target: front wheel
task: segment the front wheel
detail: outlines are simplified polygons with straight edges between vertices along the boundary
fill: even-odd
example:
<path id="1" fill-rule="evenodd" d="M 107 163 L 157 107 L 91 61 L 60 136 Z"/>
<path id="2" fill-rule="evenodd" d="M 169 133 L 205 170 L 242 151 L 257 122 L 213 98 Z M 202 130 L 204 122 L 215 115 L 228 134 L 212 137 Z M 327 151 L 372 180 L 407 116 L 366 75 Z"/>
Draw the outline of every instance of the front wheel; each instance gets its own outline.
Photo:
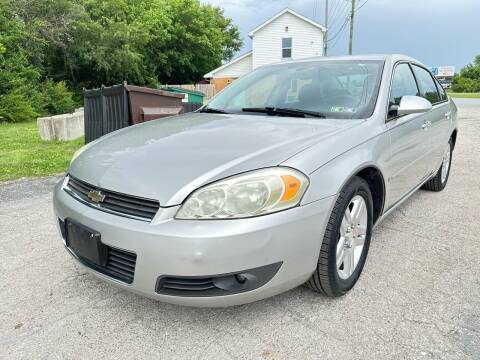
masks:
<path id="1" fill-rule="evenodd" d="M 435 176 L 426 182 L 422 187 L 423 189 L 437 192 L 442 191 L 445 187 L 447 183 L 449 176 L 451 164 L 452 154 L 452 149 L 453 145 L 451 139 L 445 148 L 443 155 L 442 163 Z"/>
<path id="2" fill-rule="evenodd" d="M 335 297 L 343 295 L 355 285 L 362 271 L 365 262 L 369 247 L 371 235 L 373 210 L 372 196 L 368 185 L 362 178 L 354 177 L 342 190 L 337 199 L 326 228 L 316 269 L 306 284 L 310 289 L 325 295 Z"/>

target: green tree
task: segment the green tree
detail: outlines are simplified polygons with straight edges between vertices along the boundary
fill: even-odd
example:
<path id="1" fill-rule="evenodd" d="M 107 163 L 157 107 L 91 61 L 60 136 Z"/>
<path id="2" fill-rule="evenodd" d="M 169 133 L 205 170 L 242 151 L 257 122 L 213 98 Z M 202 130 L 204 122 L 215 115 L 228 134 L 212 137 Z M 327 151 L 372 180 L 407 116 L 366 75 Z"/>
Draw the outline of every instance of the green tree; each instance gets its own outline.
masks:
<path id="1" fill-rule="evenodd" d="M 75 106 L 72 97 L 73 93 L 67 89 L 64 83 L 55 83 L 44 78 L 45 70 L 42 65 L 45 43 L 31 31 L 30 24 L 25 22 L 19 14 L 19 10 L 23 9 L 22 3 L 2 0 L 0 8 L 0 121 L 25 121 L 33 119 L 38 116 L 71 111 Z"/>
<path id="2" fill-rule="evenodd" d="M 202 5 L 196 0 L 177 0 L 168 2 L 168 13 L 171 19 L 168 33 L 172 35 L 168 37 L 166 42 L 155 49 L 150 54 L 152 60 L 158 62 L 164 59 L 162 68 L 159 68 L 159 80 L 164 83 L 186 83 L 199 80 L 209 71 L 221 65 L 222 61 L 229 61 L 242 45 L 237 27 L 232 24 L 231 20 L 224 17 L 221 9 L 207 5 Z"/>
<path id="3" fill-rule="evenodd" d="M 474 60 L 473 63 L 466 66 L 461 69 L 460 74 L 453 78 L 452 89 L 455 92 L 480 92 L 480 55 L 477 55 Z"/>
<path id="4" fill-rule="evenodd" d="M 44 113 L 52 114 L 56 114 L 69 113 L 75 108 L 76 104 L 73 99 L 73 95 L 71 91 L 67 88 L 65 81 L 55 82 L 48 78 L 42 85 L 40 92 L 38 108 L 43 110 Z"/>
<path id="5" fill-rule="evenodd" d="M 238 29 L 223 13 L 220 8 L 203 4 L 198 0 L 0 0 L 0 119 L 11 121 L 22 121 L 40 115 L 69 111 L 76 105 L 72 99 L 81 100 L 83 87 L 89 88 L 120 83 L 125 80 L 136 85 L 156 86 L 161 83 L 189 83 L 199 81 L 204 74 L 231 58 L 242 46 Z"/>
<path id="6" fill-rule="evenodd" d="M 30 63 L 28 55 L 24 47 L 24 39 L 28 37 L 23 25 L 21 22 L 11 17 L 10 9 L 2 5 L 0 12 L 0 116 L 0 120 L 7 121 L 21 121 L 30 119 L 38 115 L 38 113 L 31 101 L 36 95 L 32 88 L 32 84 L 36 84 L 40 76 L 39 72 Z"/>
<path id="7" fill-rule="evenodd" d="M 219 8 L 201 4 L 198 0 L 20 0 L 22 10 L 18 15 L 29 25 L 29 29 L 43 46 L 43 58 L 40 56 L 35 60 L 43 65 L 45 73 L 54 80 L 67 80 L 72 88 L 79 90 L 83 87 L 95 87 L 127 81 L 139 85 L 156 85 L 160 83 L 181 83 L 198 81 L 206 73 L 232 57 L 243 46 L 238 30 Z"/>
<path id="8" fill-rule="evenodd" d="M 452 85 L 452 91 L 462 93 L 470 93 L 480 91 L 480 82 L 470 78 L 459 76 L 455 77 L 454 77 Z"/>

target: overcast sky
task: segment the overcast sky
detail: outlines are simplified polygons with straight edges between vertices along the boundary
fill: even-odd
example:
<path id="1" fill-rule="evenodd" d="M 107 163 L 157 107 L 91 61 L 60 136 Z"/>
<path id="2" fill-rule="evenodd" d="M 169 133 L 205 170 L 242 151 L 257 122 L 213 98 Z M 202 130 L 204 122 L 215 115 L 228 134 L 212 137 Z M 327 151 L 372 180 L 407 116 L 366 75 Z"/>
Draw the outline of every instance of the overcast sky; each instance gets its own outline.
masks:
<path id="1" fill-rule="evenodd" d="M 472 62 L 475 55 L 480 54 L 480 0 L 367 0 L 364 6 L 358 10 L 355 20 L 354 47 L 354 54 L 379 53 L 402 53 L 415 57 L 429 66 L 454 65 L 457 71 L 463 66 Z M 317 2 L 316 20 L 323 24 L 324 20 L 323 12 L 324 0 L 202 0 L 221 7 L 225 10 L 225 15 L 233 20 L 240 30 L 245 43 L 241 53 L 251 49 L 251 41 L 248 37 L 248 32 L 284 8 L 288 7 L 310 18 L 314 18 L 315 2 Z M 339 33 L 339 29 L 347 16 L 351 0 L 329 0 L 332 13 L 330 20 L 330 37 L 339 34 L 330 43 L 329 55 L 347 54 L 349 25 Z M 359 7 L 366 0 L 356 0 Z"/>

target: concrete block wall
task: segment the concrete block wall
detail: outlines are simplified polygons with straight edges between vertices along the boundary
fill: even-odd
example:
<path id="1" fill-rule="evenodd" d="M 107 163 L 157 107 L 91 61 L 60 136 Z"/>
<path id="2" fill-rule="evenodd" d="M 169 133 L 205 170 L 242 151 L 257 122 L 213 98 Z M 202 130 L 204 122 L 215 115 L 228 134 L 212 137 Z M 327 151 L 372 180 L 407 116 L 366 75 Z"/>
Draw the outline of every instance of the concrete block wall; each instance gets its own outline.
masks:
<path id="1" fill-rule="evenodd" d="M 47 117 L 37 118 L 37 124 L 41 139 L 49 141 L 54 140 L 60 140 L 64 141 L 73 140 L 84 135 L 84 115 L 83 108 L 75 109 L 75 112 L 71 114 L 64 114 Z"/>

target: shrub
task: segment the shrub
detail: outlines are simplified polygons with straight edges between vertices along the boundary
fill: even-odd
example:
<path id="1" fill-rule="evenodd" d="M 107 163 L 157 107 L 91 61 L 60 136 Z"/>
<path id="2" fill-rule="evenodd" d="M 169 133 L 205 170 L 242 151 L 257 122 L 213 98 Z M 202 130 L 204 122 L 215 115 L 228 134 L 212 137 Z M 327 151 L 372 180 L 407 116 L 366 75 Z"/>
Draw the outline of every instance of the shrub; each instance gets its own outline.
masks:
<path id="1" fill-rule="evenodd" d="M 465 77 L 459 76 L 458 76 L 454 78 L 452 85 L 452 90 L 453 92 L 468 93 L 476 92 L 480 91 L 480 80 L 473 79 Z"/>
<path id="2" fill-rule="evenodd" d="M 13 122 L 17 122 L 28 121 L 33 119 L 38 116 L 38 114 L 33 107 L 29 98 L 22 93 L 18 91 L 14 92 L 11 92 L 0 96 L 0 121 Z"/>
<path id="3" fill-rule="evenodd" d="M 76 105 L 75 101 L 73 99 L 73 94 L 67 87 L 64 81 L 59 82 L 55 83 L 51 80 L 47 80 L 41 85 L 40 92 L 40 100 L 39 109 L 42 114 L 47 115 L 54 115 L 73 112 Z"/>
<path id="4" fill-rule="evenodd" d="M 54 115 L 73 112 L 77 104 L 73 99 L 73 94 L 66 86 L 65 82 L 55 82 L 48 80 L 36 87 L 33 85 L 32 87 L 22 86 L 15 90 L 0 95 L 0 121 L 5 122 L 21 122 L 34 120 L 37 116 L 43 116 Z"/>

